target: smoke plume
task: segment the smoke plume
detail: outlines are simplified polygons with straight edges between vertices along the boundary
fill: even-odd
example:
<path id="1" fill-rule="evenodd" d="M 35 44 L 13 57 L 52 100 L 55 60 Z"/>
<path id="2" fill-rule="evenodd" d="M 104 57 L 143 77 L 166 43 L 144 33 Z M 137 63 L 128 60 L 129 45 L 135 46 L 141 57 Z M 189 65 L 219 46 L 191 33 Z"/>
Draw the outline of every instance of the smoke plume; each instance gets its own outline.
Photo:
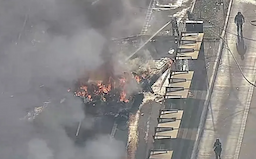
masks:
<path id="1" fill-rule="evenodd" d="M 0 98 L 1 103 L 0 108 L 0 158 L 21 159 L 96 159 L 103 158 L 119 159 L 122 154 L 122 143 L 105 137 L 100 137 L 95 140 L 89 142 L 85 147 L 79 148 L 75 146 L 73 141 L 68 137 L 66 132 L 63 127 L 76 123 L 85 118 L 82 107 L 82 102 L 78 99 L 67 92 L 73 83 L 83 72 L 86 68 L 92 70 L 100 66 L 103 62 L 101 55 L 104 50 L 105 43 L 112 37 L 121 37 L 138 32 L 141 27 L 142 16 L 139 9 L 135 7 L 134 2 L 123 0 L 42 0 L 1 0 L 0 5 Z M 42 106 L 44 102 L 48 102 L 47 106 L 34 122 L 28 122 L 20 119 L 36 107 Z M 140 2 L 144 6 L 146 2 Z"/>

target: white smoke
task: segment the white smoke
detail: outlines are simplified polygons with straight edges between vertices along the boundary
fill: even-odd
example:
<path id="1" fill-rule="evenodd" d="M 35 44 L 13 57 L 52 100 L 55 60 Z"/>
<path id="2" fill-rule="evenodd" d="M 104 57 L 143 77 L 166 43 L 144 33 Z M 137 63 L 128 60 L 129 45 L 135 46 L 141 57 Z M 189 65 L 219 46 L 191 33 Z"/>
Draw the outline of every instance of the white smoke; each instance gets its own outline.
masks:
<path id="1" fill-rule="evenodd" d="M 29 141 L 28 146 L 29 156 L 28 154 L 28 159 L 53 159 L 53 153 L 51 149 L 49 149 L 47 143 L 45 141 L 38 139 L 31 139 L 33 140 Z"/>
<path id="2" fill-rule="evenodd" d="M 85 151 L 87 152 L 86 154 L 86 158 L 95 159 L 99 159 L 103 158 L 108 159 L 120 159 L 124 158 L 125 151 L 125 145 L 121 142 L 119 142 L 108 136 L 100 136 L 100 137 L 93 141 L 87 143 L 91 146 L 86 147 Z"/>
<path id="3" fill-rule="evenodd" d="M 93 120 L 85 119 L 84 112 L 82 108 L 82 101 L 67 92 L 77 78 L 82 74 L 85 69 L 93 69 L 98 67 L 102 64 L 103 60 L 100 56 L 104 50 L 103 45 L 113 36 L 118 36 L 122 37 L 133 32 L 140 27 L 139 18 L 135 18 L 132 12 L 136 11 L 128 1 L 110 0 L 103 0 L 92 6 L 90 0 L 26 0 L 22 1 L 18 0 L 2 1 L 0 3 L 0 97 L 0 154 L 1 158 L 12 159 L 80 159 L 84 159 L 88 155 L 88 159 L 97 158 L 101 158 L 102 154 L 110 155 L 109 158 L 114 159 L 119 159 L 121 153 L 124 149 L 119 142 L 102 137 L 92 141 L 84 147 L 79 148 L 74 145 L 74 141 L 69 138 L 64 127 L 75 125 L 80 121 L 84 119 L 83 127 L 89 128 L 93 125 Z M 31 123 L 20 119 L 36 107 L 42 107 L 45 102 L 50 102 L 46 109 Z M 129 23 L 129 27 L 124 26 Z M 70 132 L 70 134 L 75 134 L 75 132 Z"/>

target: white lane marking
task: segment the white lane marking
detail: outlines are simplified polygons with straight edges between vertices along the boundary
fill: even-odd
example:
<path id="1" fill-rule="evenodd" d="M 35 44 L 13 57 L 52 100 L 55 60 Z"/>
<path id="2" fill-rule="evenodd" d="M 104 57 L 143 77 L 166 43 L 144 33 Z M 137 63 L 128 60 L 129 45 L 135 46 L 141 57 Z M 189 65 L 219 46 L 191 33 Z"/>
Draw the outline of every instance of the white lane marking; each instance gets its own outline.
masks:
<path id="1" fill-rule="evenodd" d="M 117 129 L 117 123 L 115 122 L 112 128 L 111 135 L 113 138 L 115 134 Z"/>
<path id="2" fill-rule="evenodd" d="M 228 139 L 226 143 L 226 145 L 237 145 L 235 146 L 231 146 L 225 147 L 224 153 L 225 153 L 224 159 L 225 158 L 233 158 L 238 159 L 244 133 L 245 128 L 251 100 L 253 92 L 253 87 L 248 84 L 243 78 L 240 84 L 248 87 L 239 88 L 240 89 L 239 93 L 240 95 L 238 96 L 240 101 L 244 101 L 243 103 L 238 105 L 235 112 L 237 111 L 241 111 L 241 108 L 243 113 L 242 114 L 238 114 L 232 121 L 232 126 L 229 132 Z M 208 151 L 207 153 L 207 148 L 204 146 L 207 146 L 205 142 L 209 142 L 209 138 L 215 133 L 210 125 L 206 125 L 205 131 L 203 136 L 208 137 L 204 139 L 203 139 L 201 145 L 200 143 L 202 149 L 200 150 L 201 152 L 199 155 L 200 157 L 207 158 L 211 157 L 212 151 L 211 153 L 208 147 Z M 252 70 L 243 71 L 245 75 L 250 81 L 254 82 L 255 80 L 255 72 L 256 74 L 255 67 L 255 58 L 247 56 L 246 57 L 245 61 L 246 65 L 254 64 Z M 227 81 L 227 80 L 226 76 L 219 78 L 220 74 L 227 74 L 228 74 L 229 70 L 227 69 L 222 71 L 222 73 L 218 72 L 218 77 L 216 83 L 215 88 L 218 86 L 225 86 Z M 232 53 L 237 53 L 234 49 L 234 43 L 228 41 L 231 46 L 232 51 L 235 51 Z M 209 120 L 212 120 L 208 114 L 206 123 L 209 123 Z M 217 110 L 213 110 L 215 111 L 215 115 L 219 113 L 218 108 Z M 224 63 L 226 63 L 225 57 L 221 59 L 224 60 L 223 64 Z M 237 74 L 237 72 L 233 72 L 234 68 L 232 70 L 233 73 Z M 247 51 L 252 53 L 255 51 L 251 51 Z M 230 59 L 230 62 L 233 61 L 233 59 Z M 218 99 L 216 102 L 219 101 Z M 235 77 L 230 77 L 233 78 Z M 204 135 L 207 134 L 209 135 Z"/>
<path id="3" fill-rule="evenodd" d="M 246 126 L 246 124 L 249 112 L 252 98 L 253 94 L 254 86 L 250 85 L 249 84 L 249 89 L 246 102 L 244 109 L 244 111 L 241 125 L 236 148 L 234 156 L 234 159 L 238 159 L 239 157 L 240 152 L 244 135 Z M 247 79 L 253 83 L 255 83 L 256 78 L 255 73 L 256 75 L 256 58 L 254 57 L 248 57 L 246 58 L 250 61 L 248 62 L 254 64 L 253 66 L 253 70 L 249 71 L 253 73 L 248 73 L 246 77 L 249 78 Z M 253 54 L 254 54 L 255 50 L 254 48 L 249 48 L 248 53 Z M 255 32 L 256 33 L 255 29 L 253 32 L 253 36 Z M 244 79 L 244 82 L 248 84 Z"/>
<path id="4" fill-rule="evenodd" d="M 78 136 L 80 131 L 82 120 L 81 120 L 78 125 L 77 131 L 76 132 L 76 136 Z"/>
<path id="5" fill-rule="evenodd" d="M 148 142 L 148 138 L 150 129 L 150 117 L 148 117 L 147 125 L 145 135 L 145 141 Z"/>

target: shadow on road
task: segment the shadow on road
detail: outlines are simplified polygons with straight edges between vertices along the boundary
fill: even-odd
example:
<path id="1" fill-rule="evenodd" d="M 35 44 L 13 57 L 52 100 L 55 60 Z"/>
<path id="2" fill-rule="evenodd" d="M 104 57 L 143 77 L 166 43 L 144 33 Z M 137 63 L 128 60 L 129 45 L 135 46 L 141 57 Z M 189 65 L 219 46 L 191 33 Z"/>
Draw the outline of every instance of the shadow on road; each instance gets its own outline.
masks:
<path id="1" fill-rule="evenodd" d="M 237 41 L 236 46 L 238 54 L 240 55 L 242 60 L 244 60 L 244 56 L 246 52 L 247 48 L 247 47 L 244 43 L 243 35 L 241 32 L 241 36 L 237 35 Z"/>

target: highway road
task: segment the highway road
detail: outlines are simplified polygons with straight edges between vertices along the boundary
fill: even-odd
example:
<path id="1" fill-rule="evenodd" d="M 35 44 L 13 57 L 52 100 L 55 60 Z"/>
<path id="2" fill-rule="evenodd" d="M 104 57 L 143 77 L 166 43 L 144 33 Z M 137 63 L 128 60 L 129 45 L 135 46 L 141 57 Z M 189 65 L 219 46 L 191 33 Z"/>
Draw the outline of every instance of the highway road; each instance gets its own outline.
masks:
<path id="1" fill-rule="evenodd" d="M 249 110 L 244 134 L 240 151 L 239 155 L 239 159 L 250 159 L 255 157 L 255 151 L 254 147 L 256 146 L 256 139 L 255 135 L 256 131 L 255 116 L 256 110 L 255 112 L 256 96 L 256 90 L 254 87 L 253 92 L 254 92 L 252 96 L 252 100 L 250 106 L 250 110 Z"/>
<path id="2" fill-rule="evenodd" d="M 255 80 L 256 60 L 254 42 L 255 44 L 254 36 L 256 32 L 256 28 L 250 24 L 250 21 L 255 19 L 252 18 L 255 13 L 256 5 L 254 1 L 245 0 L 247 1 L 234 0 L 232 7 L 227 30 L 226 43 L 227 44 L 224 48 L 222 57 L 214 87 L 213 93 L 211 99 L 205 126 L 198 153 L 197 159 L 209 159 L 214 157 L 213 144 L 216 138 L 220 138 L 223 146 L 222 159 L 245 159 L 254 158 L 254 152 L 250 148 L 255 147 L 255 134 L 255 125 L 253 122 L 255 110 L 254 111 L 255 97 L 254 86 L 247 82 L 237 66 L 238 63 L 245 77 L 254 84 Z M 244 14 L 246 21 L 244 25 L 243 37 L 236 35 L 236 26 L 233 22 L 234 18 L 238 11 L 240 11 Z M 237 61 L 236 63 L 232 55 L 233 55 Z"/>

